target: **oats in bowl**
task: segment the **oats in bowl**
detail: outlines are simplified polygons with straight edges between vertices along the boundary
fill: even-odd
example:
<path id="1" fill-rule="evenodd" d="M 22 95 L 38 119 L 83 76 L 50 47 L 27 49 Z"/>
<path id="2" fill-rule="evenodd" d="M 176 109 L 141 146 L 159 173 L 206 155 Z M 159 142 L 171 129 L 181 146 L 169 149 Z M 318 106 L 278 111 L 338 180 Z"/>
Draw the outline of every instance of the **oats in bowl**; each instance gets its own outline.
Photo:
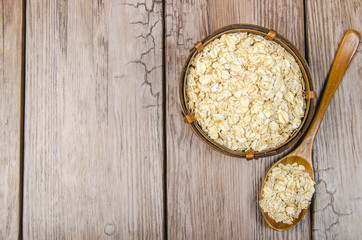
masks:
<path id="1" fill-rule="evenodd" d="M 292 224 L 293 218 L 297 218 L 303 209 L 307 209 L 315 190 L 314 187 L 314 182 L 308 173 L 304 171 L 305 167 L 296 163 L 292 165 L 289 164 L 285 165 L 280 163 L 278 166 L 273 168 L 262 190 L 262 195 L 259 204 L 263 211 L 268 214 L 268 216 L 278 222 L 282 222 L 288 224 Z"/>
<path id="2" fill-rule="evenodd" d="M 208 136 L 218 143 L 232 150 L 239 151 L 263 151 L 275 148 L 286 142 L 300 126 L 305 113 L 306 104 L 304 93 L 304 83 L 300 68 L 292 55 L 276 42 L 265 39 L 261 36 L 251 33 L 239 32 L 225 34 L 204 46 L 203 50 L 193 59 L 186 78 L 186 86 L 187 106 L 195 117 L 199 125 Z"/>

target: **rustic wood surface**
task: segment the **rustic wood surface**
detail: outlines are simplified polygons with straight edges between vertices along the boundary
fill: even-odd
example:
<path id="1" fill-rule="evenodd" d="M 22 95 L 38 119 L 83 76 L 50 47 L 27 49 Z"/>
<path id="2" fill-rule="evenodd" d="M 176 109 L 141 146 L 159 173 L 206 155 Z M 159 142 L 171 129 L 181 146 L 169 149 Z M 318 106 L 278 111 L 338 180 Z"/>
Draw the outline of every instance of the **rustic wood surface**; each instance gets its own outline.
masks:
<path id="1" fill-rule="evenodd" d="M 362 47 L 361 44 L 347 71 L 331 103 L 323 121 L 314 146 L 314 161 L 316 180 L 316 192 L 312 209 L 312 237 L 318 239 L 360 239 L 362 235 L 362 183 L 361 179 L 362 169 L 361 157 L 362 153 L 362 83 L 361 79 L 362 67 Z M 358 0 L 316 1 L 308 0 L 306 5 L 308 48 L 309 60 L 317 91 L 321 91 L 326 80 L 340 41 L 347 30 L 352 28 L 362 33 L 362 2 Z"/>
<path id="2" fill-rule="evenodd" d="M 162 239 L 164 230 L 163 196 L 162 85 L 162 2 L 82 1 L 29 1 L 26 5 L 26 55 L 25 132 L 24 215 L 23 226 L 24 239 L 106 239 L 110 237 L 117 239 Z"/>
<path id="3" fill-rule="evenodd" d="M 0 25 L 2 28 L 0 32 L 0 114 L 0 210 L 0 239 L 16 239 L 19 233 L 20 201 L 21 181 L 20 177 L 21 163 L 21 132 L 22 124 L 21 120 L 22 104 L 22 12 L 22 1 L 18 0 L 10 1 L 1 0 L 0 9 L 1 14 L 0 21 Z"/>
<path id="4" fill-rule="evenodd" d="M 0 127 L 1 132 L 0 141 L 0 239 L 183 239 L 358 239 L 362 234 L 360 223 L 362 219 L 362 164 L 360 158 L 362 153 L 362 97 L 361 68 L 362 56 L 360 47 L 330 105 L 316 140 L 314 150 L 314 161 L 317 189 L 311 209 L 299 225 L 284 232 L 275 232 L 265 223 L 258 206 L 260 188 L 264 177 L 270 166 L 282 156 L 251 161 L 223 156 L 200 141 L 182 120 L 178 99 L 178 85 L 180 70 L 193 44 L 218 28 L 233 23 L 257 24 L 274 29 L 292 41 L 306 56 L 310 64 L 317 92 L 321 93 L 338 46 L 345 32 L 351 27 L 362 33 L 362 3 L 358 0 L 313 1 L 309 0 L 239 0 L 221 1 L 217 0 L 75 1 L 60 0 L 54 1 L 24 0 L 26 12 L 23 16 L 23 1 L 1 1 L 1 32 Z M 26 21 L 26 34 L 22 36 L 22 16 Z M 22 60 L 25 60 L 25 82 L 22 78 Z M 22 40 L 25 36 L 25 50 L 22 54 Z M 21 95 L 25 83 L 25 98 Z M 22 127 L 22 115 L 25 121 L 24 131 Z M 26 108 L 22 112 L 22 100 Z"/>

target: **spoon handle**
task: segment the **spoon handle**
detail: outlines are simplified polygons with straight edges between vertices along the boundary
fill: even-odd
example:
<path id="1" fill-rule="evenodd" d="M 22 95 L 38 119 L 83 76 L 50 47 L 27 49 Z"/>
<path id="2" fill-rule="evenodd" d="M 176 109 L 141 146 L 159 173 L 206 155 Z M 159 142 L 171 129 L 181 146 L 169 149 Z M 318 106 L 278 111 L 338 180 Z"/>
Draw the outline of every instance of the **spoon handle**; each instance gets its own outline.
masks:
<path id="1" fill-rule="evenodd" d="M 296 150 L 296 152 L 304 154 L 311 154 L 314 141 L 324 116 L 326 112 L 330 102 L 332 99 L 356 51 L 360 42 L 360 34 L 356 31 L 351 29 L 346 32 L 340 44 L 330 72 L 329 77 L 317 110 L 311 123 L 301 144 Z"/>

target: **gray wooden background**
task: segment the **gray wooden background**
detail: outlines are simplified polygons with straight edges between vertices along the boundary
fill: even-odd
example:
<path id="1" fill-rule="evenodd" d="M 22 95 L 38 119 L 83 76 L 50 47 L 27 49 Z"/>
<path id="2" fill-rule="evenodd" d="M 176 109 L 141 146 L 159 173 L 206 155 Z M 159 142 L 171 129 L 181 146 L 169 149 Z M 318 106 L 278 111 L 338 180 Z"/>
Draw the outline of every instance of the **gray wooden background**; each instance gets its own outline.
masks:
<path id="1" fill-rule="evenodd" d="M 362 33 L 362 2 L 358 0 L 255 0 L 186 0 L 176 1 L 98 0 L 90 1 L 2 0 L 0 6 L 0 71 L 0 239 L 265 239 L 360 239 L 362 235 L 362 119 L 362 55 L 360 46 L 326 114 L 314 147 L 314 162 L 316 178 L 316 192 L 310 211 L 299 225 L 285 232 L 274 232 L 263 219 L 258 204 L 260 186 L 267 170 L 280 156 L 252 161 L 224 156 L 212 150 L 195 137 L 181 118 L 178 100 L 178 79 L 181 68 L 192 45 L 217 28 L 234 23 L 256 24 L 275 29 L 294 43 L 309 61 L 318 94 L 322 91 L 338 46 L 345 32 L 351 27 Z"/>

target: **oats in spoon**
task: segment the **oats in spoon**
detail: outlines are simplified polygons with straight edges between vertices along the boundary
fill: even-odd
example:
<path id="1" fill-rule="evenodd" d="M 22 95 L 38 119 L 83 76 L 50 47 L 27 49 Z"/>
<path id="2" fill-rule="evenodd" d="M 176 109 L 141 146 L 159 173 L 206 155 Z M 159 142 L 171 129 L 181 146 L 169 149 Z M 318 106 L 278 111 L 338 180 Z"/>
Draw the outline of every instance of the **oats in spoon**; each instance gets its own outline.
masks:
<path id="1" fill-rule="evenodd" d="M 261 199 L 259 202 L 260 206 L 264 212 L 268 213 L 268 216 L 278 222 L 282 222 L 288 224 L 292 224 L 293 218 L 298 218 L 298 217 L 302 210 L 308 208 L 315 189 L 314 188 L 315 183 L 310 176 L 305 170 L 304 166 L 294 163 L 293 165 L 287 164 L 288 165 L 278 164 L 278 166 L 273 168 L 266 181 L 263 189 Z"/>

